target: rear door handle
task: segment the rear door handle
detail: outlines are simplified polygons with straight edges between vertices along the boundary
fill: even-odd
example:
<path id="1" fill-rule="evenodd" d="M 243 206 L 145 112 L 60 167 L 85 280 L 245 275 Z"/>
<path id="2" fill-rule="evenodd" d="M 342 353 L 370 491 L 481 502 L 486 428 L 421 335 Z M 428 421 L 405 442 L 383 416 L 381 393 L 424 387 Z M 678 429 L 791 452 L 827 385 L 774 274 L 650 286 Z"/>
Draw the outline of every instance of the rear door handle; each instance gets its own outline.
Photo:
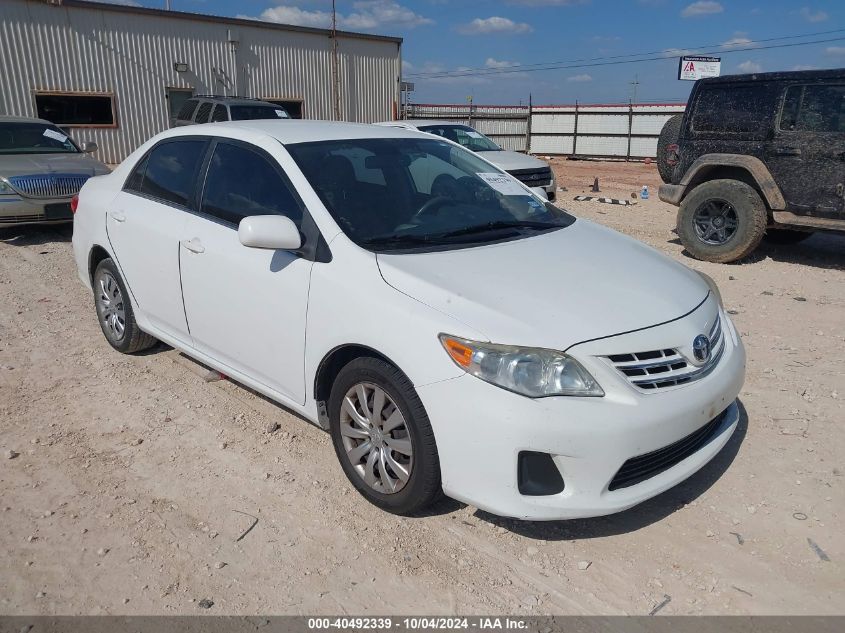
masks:
<path id="1" fill-rule="evenodd" d="M 774 151 L 775 155 L 788 156 L 800 156 L 802 152 L 800 148 L 794 147 L 784 146 L 776 147 Z"/>
<path id="2" fill-rule="evenodd" d="M 125 214 L 119 211 L 114 211 L 109 214 L 111 218 L 117 222 L 121 222 L 119 223 L 125 222 L 126 218 Z"/>
<path id="3" fill-rule="evenodd" d="M 198 254 L 203 253 L 205 249 L 201 242 L 198 238 L 194 238 L 190 240 L 183 240 L 179 243 L 188 250 L 194 253 Z"/>

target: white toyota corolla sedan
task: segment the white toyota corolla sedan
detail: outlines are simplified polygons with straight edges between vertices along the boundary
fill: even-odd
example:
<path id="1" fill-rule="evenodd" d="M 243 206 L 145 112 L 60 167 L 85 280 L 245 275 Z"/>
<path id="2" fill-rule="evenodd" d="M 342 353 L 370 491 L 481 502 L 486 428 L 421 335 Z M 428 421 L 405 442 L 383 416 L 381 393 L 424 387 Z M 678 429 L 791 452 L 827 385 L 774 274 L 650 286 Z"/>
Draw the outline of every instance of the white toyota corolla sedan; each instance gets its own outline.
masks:
<path id="1" fill-rule="evenodd" d="M 558 209 L 482 158 L 446 140 L 399 128 L 306 121 L 248 121 L 177 128 L 152 138 L 109 175 L 89 179 L 75 202 L 73 246 L 80 278 L 92 290 L 97 317 L 108 342 L 119 351 L 132 354 L 161 340 L 328 429 L 345 475 L 367 500 L 395 514 L 417 512 L 442 493 L 496 514 L 532 519 L 559 519 L 602 515 L 626 509 L 684 480 L 714 457 L 727 442 L 740 419 L 736 399 L 744 379 L 745 352 L 712 281 L 634 240 Z"/>

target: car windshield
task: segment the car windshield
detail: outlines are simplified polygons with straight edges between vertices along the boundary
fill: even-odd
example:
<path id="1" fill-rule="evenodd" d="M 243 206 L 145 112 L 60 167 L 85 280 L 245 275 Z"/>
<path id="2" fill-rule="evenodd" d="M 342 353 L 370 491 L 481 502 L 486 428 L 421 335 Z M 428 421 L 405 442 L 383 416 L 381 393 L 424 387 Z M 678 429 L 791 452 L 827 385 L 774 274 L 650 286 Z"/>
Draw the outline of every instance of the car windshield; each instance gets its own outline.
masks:
<path id="1" fill-rule="evenodd" d="M 235 120 L 279 119 L 285 119 L 290 118 L 287 112 L 281 106 L 259 105 L 230 105 L 231 119 Z"/>
<path id="2" fill-rule="evenodd" d="M 78 149 L 66 134 L 57 127 L 49 124 L 34 122 L 0 122 L 0 154 L 4 155 L 17 154 L 66 153 L 78 153 Z"/>
<path id="3" fill-rule="evenodd" d="M 329 211 L 347 235 L 358 244 L 372 251 L 458 248 L 471 244 L 513 239 L 568 226 L 575 220 L 572 216 L 533 194 L 512 177 L 459 147 L 437 139 L 405 138 L 382 138 L 311 142 L 285 146 Z"/>
<path id="4" fill-rule="evenodd" d="M 419 130 L 440 136 L 457 143 L 471 151 L 479 152 L 488 151 L 503 151 L 500 147 L 490 139 L 479 132 L 468 126 L 452 124 L 444 124 L 442 125 L 426 125 L 418 127 Z"/>

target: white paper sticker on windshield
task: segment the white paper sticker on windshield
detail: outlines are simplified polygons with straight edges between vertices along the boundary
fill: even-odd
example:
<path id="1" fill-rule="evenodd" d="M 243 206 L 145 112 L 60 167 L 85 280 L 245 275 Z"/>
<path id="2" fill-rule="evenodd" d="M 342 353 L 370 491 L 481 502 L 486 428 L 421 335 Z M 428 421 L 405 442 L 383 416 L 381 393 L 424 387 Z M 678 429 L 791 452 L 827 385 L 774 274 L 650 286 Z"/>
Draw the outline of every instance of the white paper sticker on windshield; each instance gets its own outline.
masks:
<path id="1" fill-rule="evenodd" d="M 68 137 L 54 130 L 50 129 L 44 129 L 43 136 L 59 141 L 61 143 L 65 143 Z"/>
<path id="2" fill-rule="evenodd" d="M 521 185 L 510 176 L 506 174 L 492 173 L 478 173 L 477 176 L 501 194 L 513 196 L 524 196 L 528 195 Z"/>
<path id="3" fill-rule="evenodd" d="M 479 138 L 477 139 L 483 138 L 483 135 L 476 131 L 472 130 L 467 130 L 466 133 L 469 136 L 473 138 Z"/>
<path id="4" fill-rule="evenodd" d="M 288 118 L 287 114 L 284 110 L 276 109 L 275 112 L 278 118 Z"/>

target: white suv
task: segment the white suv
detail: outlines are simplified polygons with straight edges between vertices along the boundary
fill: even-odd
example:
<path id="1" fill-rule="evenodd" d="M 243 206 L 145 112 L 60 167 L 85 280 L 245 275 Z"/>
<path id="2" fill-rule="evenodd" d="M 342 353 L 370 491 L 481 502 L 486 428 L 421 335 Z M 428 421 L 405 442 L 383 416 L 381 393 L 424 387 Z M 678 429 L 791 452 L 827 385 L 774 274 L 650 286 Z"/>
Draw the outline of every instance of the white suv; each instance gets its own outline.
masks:
<path id="1" fill-rule="evenodd" d="M 709 461 L 728 440 L 740 419 L 736 398 L 744 381 L 744 349 L 711 281 L 634 240 L 560 210 L 470 151 L 428 134 L 387 127 L 305 121 L 249 121 L 176 128 L 151 139 L 109 175 L 90 179 L 79 195 L 72 242 L 81 280 L 93 290 L 97 318 L 110 345 L 129 354 L 163 341 L 328 429 L 341 465 L 352 484 L 370 501 L 396 514 L 419 511 L 441 492 L 497 514 L 537 520 L 601 515 L 625 509 L 678 483 Z"/>

